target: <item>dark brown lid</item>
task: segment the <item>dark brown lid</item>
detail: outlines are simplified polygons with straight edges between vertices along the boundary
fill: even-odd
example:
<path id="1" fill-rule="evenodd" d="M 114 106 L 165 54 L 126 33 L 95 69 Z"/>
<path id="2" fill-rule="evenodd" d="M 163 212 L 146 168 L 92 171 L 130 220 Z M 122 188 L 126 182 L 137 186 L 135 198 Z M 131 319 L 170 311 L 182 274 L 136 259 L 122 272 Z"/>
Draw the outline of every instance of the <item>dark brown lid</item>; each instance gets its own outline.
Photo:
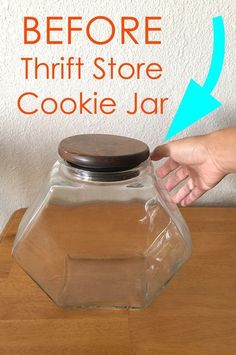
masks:
<path id="1" fill-rule="evenodd" d="M 147 145 L 141 141 L 127 137 L 103 134 L 83 134 L 85 135 L 80 135 L 69 137 L 61 141 L 58 150 L 59 154 L 64 160 L 73 165 L 82 169 L 94 171 L 121 171 L 130 169 L 137 166 L 149 157 L 149 149 Z"/>

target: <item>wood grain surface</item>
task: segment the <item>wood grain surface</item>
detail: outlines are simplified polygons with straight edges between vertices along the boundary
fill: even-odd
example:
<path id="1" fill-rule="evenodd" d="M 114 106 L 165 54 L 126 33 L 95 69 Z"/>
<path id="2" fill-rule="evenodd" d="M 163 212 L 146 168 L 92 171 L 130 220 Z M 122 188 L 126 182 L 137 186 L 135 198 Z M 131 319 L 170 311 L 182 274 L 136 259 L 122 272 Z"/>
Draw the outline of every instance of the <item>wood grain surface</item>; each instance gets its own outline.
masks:
<path id="1" fill-rule="evenodd" d="M 11 255 L 12 244 L 19 222 L 25 210 L 16 211 L 6 226 L 0 238 L 0 355 L 50 354 L 72 354 L 87 355 L 100 354 L 109 355 L 116 354 L 127 355 L 163 355 L 168 354 L 193 355 L 236 355 L 236 208 L 187 208 L 182 211 L 191 231 L 193 240 L 193 256 L 183 267 L 163 292 L 150 307 L 144 310 L 113 310 L 59 309 L 44 293 L 13 261 Z"/>

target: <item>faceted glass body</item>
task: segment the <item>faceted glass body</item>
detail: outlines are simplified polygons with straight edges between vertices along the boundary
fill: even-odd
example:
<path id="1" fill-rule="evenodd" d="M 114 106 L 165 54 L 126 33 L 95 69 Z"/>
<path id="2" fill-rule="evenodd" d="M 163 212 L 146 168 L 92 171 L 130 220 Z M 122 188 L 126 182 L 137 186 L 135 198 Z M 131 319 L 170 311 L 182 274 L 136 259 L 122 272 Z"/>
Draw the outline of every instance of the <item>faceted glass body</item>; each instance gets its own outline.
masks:
<path id="1" fill-rule="evenodd" d="M 152 164 L 148 159 L 137 168 L 126 172 L 89 174 L 85 171 L 73 167 L 63 161 L 58 161 L 53 167 L 48 180 L 34 204 L 27 211 L 20 225 L 13 247 L 13 255 L 17 262 L 58 306 L 142 308 L 150 304 L 191 254 L 191 239 L 186 225 L 178 209 L 171 201 L 161 182 L 154 174 Z"/>

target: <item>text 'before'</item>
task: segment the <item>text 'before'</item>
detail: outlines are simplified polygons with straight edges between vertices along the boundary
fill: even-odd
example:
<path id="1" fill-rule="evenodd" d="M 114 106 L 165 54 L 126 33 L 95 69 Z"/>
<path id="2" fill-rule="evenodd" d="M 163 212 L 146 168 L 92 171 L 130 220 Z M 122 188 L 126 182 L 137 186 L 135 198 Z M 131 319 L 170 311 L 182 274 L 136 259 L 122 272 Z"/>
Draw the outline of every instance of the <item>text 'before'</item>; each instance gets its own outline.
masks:
<path id="1" fill-rule="evenodd" d="M 121 16 L 119 23 L 115 22 L 110 18 L 105 16 L 97 16 L 92 18 L 87 21 L 81 16 L 71 16 L 67 17 L 57 16 L 50 16 L 42 20 L 35 17 L 24 17 L 24 44 L 33 45 L 43 42 L 49 45 L 59 45 L 76 43 L 78 45 L 86 41 L 96 45 L 103 45 L 108 44 L 115 40 L 122 44 L 134 44 L 159 45 L 161 44 L 160 35 L 161 28 L 160 24 L 161 16 L 146 16 L 144 19 L 140 20 L 136 17 L 130 16 Z"/>

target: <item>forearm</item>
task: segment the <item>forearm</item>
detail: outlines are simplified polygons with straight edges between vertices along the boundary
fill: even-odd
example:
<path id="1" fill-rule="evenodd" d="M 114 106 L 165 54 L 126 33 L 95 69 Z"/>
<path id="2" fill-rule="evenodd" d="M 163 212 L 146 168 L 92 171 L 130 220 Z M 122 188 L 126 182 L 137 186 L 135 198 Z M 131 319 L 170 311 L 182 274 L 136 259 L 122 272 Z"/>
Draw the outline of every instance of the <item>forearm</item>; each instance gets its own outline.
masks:
<path id="1" fill-rule="evenodd" d="M 207 146 L 212 157 L 212 158 L 220 169 L 227 174 L 228 173 L 232 173 L 236 172 L 236 127 L 232 127 L 213 132 L 205 136 L 207 142 Z"/>

